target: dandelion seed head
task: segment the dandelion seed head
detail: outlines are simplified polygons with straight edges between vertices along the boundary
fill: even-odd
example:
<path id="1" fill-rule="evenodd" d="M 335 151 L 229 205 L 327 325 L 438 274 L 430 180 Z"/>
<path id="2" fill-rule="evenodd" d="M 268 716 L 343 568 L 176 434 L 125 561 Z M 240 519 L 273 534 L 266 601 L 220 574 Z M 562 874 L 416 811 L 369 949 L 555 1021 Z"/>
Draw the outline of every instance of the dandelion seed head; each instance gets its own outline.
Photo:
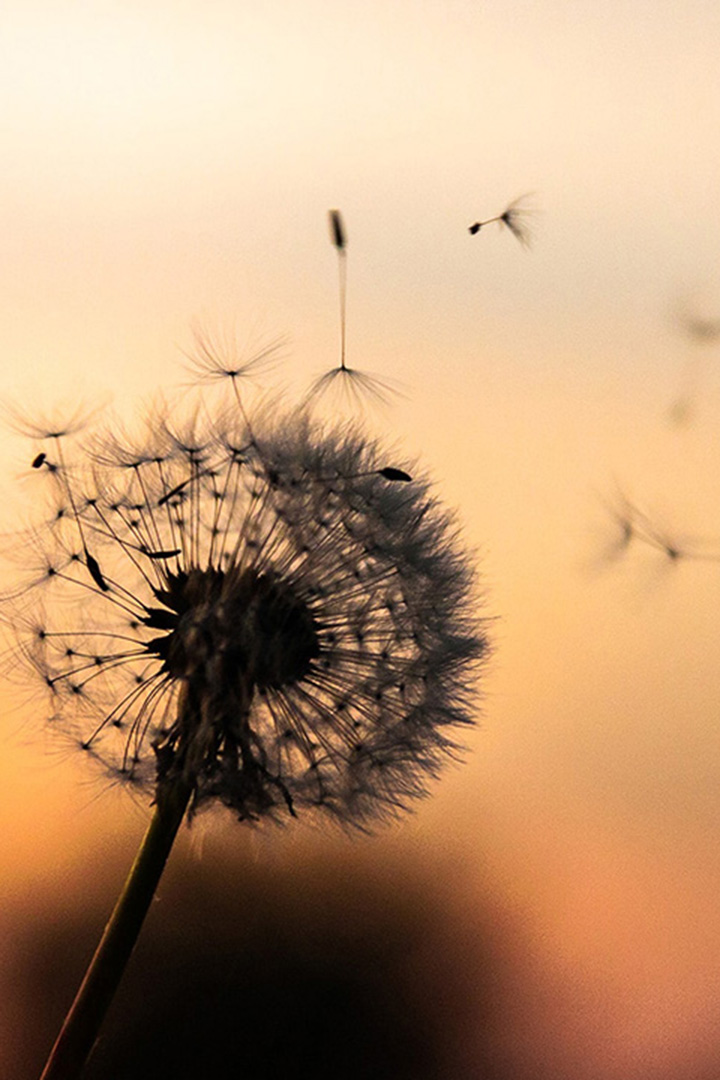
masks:
<path id="1" fill-rule="evenodd" d="M 394 814 L 426 791 L 427 782 L 462 746 L 462 731 L 472 722 L 477 673 L 488 647 L 483 621 L 477 616 L 473 567 L 458 538 L 453 518 L 439 506 L 426 480 L 397 466 L 358 428 L 321 428 L 302 411 L 248 420 L 226 412 L 215 422 L 198 408 L 183 422 L 162 412 L 127 445 L 122 426 L 100 437 L 62 439 L 64 467 L 59 475 L 40 468 L 34 475 L 47 494 L 47 511 L 17 547 L 25 581 L 7 592 L 0 611 L 16 638 L 15 658 L 47 694 L 52 723 L 116 778 L 153 797 L 159 786 L 181 780 L 191 787 L 193 812 L 220 802 L 242 820 L 281 819 L 312 811 L 355 827 Z"/>

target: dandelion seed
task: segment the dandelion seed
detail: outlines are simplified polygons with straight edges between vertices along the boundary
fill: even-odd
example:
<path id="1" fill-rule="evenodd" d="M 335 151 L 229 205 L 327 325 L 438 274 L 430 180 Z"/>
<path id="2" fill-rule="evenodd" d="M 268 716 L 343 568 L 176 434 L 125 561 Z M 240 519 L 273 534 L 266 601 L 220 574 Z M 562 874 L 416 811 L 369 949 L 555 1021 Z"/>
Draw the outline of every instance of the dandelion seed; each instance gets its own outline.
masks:
<path id="1" fill-rule="evenodd" d="M 473 223 L 468 229 L 471 235 L 475 235 L 486 225 L 496 222 L 508 229 L 524 247 L 530 248 L 532 240 L 532 232 L 529 225 L 528 219 L 534 212 L 527 204 L 528 195 L 524 195 L 511 202 L 502 213 L 491 218 Z"/>
<path id="2" fill-rule="evenodd" d="M 154 560 L 166 560 L 178 556 L 182 554 L 182 549 L 180 548 L 156 551 L 152 551 L 148 550 L 144 547 L 140 547 L 138 550 L 149 559 Z"/>
<path id="3" fill-rule="evenodd" d="M 667 532 L 659 527 L 646 515 L 637 508 L 633 508 L 633 524 L 632 528 L 633 536 L 636 540 L 662 553 L 672 562 L 677 561 L 684 553 L 676 542 L 672 540 Z"/>
<path id="4" fill-rule="evenodd" d="M 392 467 L 385 467 L 378 470 L 379 474 L 386 479 L 392 481 L 411 482 L 412 478 L 408 473 L 400 469 Z"/>
<path id="5" fill-rule="evenodd" d="M 617 525 L 617 536 L 607 555 L 608 559 L 614 559 L 628 551 L 631 544 L 639 544 L 656 551 L 665 556 L 669 562 L 675 562 L 688 557 L 705 560 L 716 561 L 718 556 L 715 552 L 707 551 L 707 543 L 697 539 L 681 543 L 671 535 L 669 531 L 661 527 L 646 513 L 624 495 L 620 493 L 613 503 L 606 503 L 606 507 Z"/>
<path id="6" fill-rule="evenodd" d="M 86 561 L 89 572 L 93 580 L 102 592 L 109 592 L 109 587 L 102 574 L 97 560 L 86 550 Z"/>
<path id="7" fill-rule="evenodd" d="M 667 411 L 667 419 L 676 426 L 688 425 L 693 419 L 696 411 L 702 382 L 706 378 L 709 359 L 707 347 L 715 344 L 720 338 L 720 319 L 699 315 L 690 301 L 687 299 L 675 306 L 675 321 L 686 337 L 692 340 L 694 346 L 686 358 L 681 376 L 681 386 Z"/>
<path id="8" fill-rule="evenodd" d="M 346 364 L 346 321 L 347 267 L 347 234 L 340 210 L 334 209 L 328 212 L 331 240 L 338 253 L 338 269 L 340 324 L 340 358 L 338 366 L 330 369 L 313 381 L 305 397 L 305 405 L 313 402 L 333 389 L 339 391 L 339 399 L 344 398 L 354 406 L 362 406 L 365 400 L 373 400 L 384 405 L 399 392 L 392 382 Z"/>
<path id="9" fill-rule="evenodd" d="M 0 410 L 7 425 L 15 432 L 35 440 L 47 441 L 67 438 L 78 434 L 87 428 L 97 417 L 102 410 L 103 405 L 89 406 L 81 404 L 65 410 L 59 410 L 52 415 L 38 416 L 12 403 L 5 401 L 0 404 Z"/>
<path id="10" fill-rule="evenodd" d="M 700 343 L 712 344 L 720 338 L 720 319 L 698 316 L 683 306 L 678 313 L 678 320 L 685 333 Z"/>
<path id="11" fill-rule="evenodd" d="M 185 354 L 194 377 L 204 382 L 221 382 L 229 379 L 237 395 L 237 383 L 254 377 L 265 372 L 277 362 L 286 341 L 282 337 L 241 347 L 234 335 L 225 336 L 211 335 L 207 330 L 197 327 L 193 330 L 194 348 Z"/>

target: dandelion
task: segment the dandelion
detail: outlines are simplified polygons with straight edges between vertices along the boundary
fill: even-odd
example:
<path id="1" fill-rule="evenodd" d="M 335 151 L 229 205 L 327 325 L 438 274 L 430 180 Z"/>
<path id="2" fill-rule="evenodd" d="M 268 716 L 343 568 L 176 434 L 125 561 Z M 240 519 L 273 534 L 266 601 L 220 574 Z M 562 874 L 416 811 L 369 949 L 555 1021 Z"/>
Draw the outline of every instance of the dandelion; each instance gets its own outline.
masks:
<path id="1" fill-rule="evenodd" d="M 501 214 L 482 221 L 477 221 L 470 226 L 468 230 L 471 235 L 475 235 L 485 226 L 493 222 L 497 222 L 508 229 L 524 247 L 529 248 L 532 240 L 532 232 L 529 226 L 528 219 L 532 214 L 532 210 L 527 204 L 528 195 L 524 195 L 511 202 Z"/>
<path id="2" fill-rule="evenodd" d="M 426 481 L 393 464 L 357 429 L 320 429 L 302 412 L 250 423 L 235 409 L 214 423 L 197 409 L 183 425 L 161 414 L 150 420 L 143 436 L 130 440 L 122 430 L 66 447 L 66 438 L 53 432 L 32 463 L 47 486 L 48 511 L 21 549 L 32 565 L 4 603 L 5 620 L 20 634 L 18 654 L 48 697 L 48 722 L 112 777 L 154 801 L 155 813 L 133 869 L 44 1073 L 45 1080 L 78 1076 L 92 1047 L 183 818 L 220 803 L 242 821 L 281 820 L 309 813 L 359 829 L 396 814 L 427 790 L 427 782 L 460 748 L 462 731 L 470 724 L 477 665 L 488 649 L 483 625 L 476 615 L 471 564 L 459 545 L 453 518 L 438 505 Z"/>
<path id="3" fill-rule="evenodd" d="M 340 357 L 339 364 L 320 375 L 312 384 L 305 398 L 307 404 L 322 396 L 333 388 L 339 389 L 341 396 L 346 396 L 354 406 L 362 405 L 364 398 L 372 399 L 384 405 L 398 391 L 391 382 L 378 376 L 346 365 L 346 321 L 347 267 L 347 234 L 342 216 L 339 210 L 331 209 L 328 214 L 331 240 L 338 254 L 339 305 L 340 309 Z"/>

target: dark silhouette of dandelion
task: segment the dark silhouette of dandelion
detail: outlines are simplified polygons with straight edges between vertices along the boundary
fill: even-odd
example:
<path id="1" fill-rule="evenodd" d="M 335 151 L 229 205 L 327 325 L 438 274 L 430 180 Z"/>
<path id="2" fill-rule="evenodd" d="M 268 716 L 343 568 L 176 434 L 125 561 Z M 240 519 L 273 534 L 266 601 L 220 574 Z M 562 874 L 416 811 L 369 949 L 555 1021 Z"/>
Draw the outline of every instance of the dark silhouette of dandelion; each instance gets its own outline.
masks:
<path id="1" fill-rule="evenodd" d="M 42 464 L 52 502 L 48 524 L 35 535 L 44 557 L 23 591 L 22 652 L 49 693 L 52 724 L 68 733 L 117 778 L 153 793 L 155 783 L 182 777 L 191 787 L 193 809 L 217 798 L 244 819 L 314 807 L 352 825 L 393 809 L 423 790 L 423 779 L 453 744 L 449 732 L 467 721 L 467 664 L 483 650 L 471 615 L 469 563 L 451 549 L 451 522 L 434 504 L 426 485 L 403 470 L 378 463 L 379 451 L 356 432 L 318 433 L 300 413 L 251 431 L 240 419 L 215 425 L 194 419 L 183 429 L 155 421 L 145 443 L 122 447 L 114 434 L 92 447 L 88 460 L 70 461 L 49 449 Z M 42 606 L 26 605 L 36 595 Z"/>
<path id="2" fill-rule="evenodd" d="M 459 749 L 458 739 L 471 720 L 476 668 L 488 645 L 476 613 L 471 563 L 459 546 L 452 517 L 440 508 L 425 481 L 394 465 L 357 429 L 321 430 L 302 412 L 248 422 L 243 410 L 234 407 L 215 422 L 193 409 L 185 422 L 160 411 L 133 440 L 120 429 L 77 442 L 60 430 L 35 430 L 44 443 L 31 464 L 47 486 L 47 515 L 23 541 L 21 551 L 30 564 L 1 607 L 19 642 L 19 656 L 49 697 L 49 723 L 115 778 L 154 800 L 156 812 L 138 858 L 44 1075 L 45 1079 L 78 1076 L 141 925 L 182 818 L 218 802 L 242 820 L 281 819 L 312 812 L 356 828 L 395 814 L 426 792 L 428 779 Z"/>
<path id="3" fill-rule="evenodd" d="M 353 406 L 361 406 L 367 398 L 383 404 L 399 392 L 391 382 L 378 376 L 346 365 L 346 322 L 347 266 L 347 234 L 340 210 L 332 209 L 328 214 L 331 240 L 338 253 L 340 323 L 340 357 L 339 364 L 320 375 L 312 384 L 305 398 L 305 404 L 311 403 L 333 389 L 338 389 L 340 396 L 346 397 Z"/>
<path id="4" fill-rule="evenodd" d="M 524 247 L 530 248 L 532 240 L 532 232 L 529 225 L 529 219 L 534 211 L 527 205 L 528 195 L 523 195 L 508 205 L 502 213 L 485 220 L 473 223 L 468 229 L 471 235 L 475 235 L 485 226 L 494 222 L 499 223 L 501 227 L 506 227 Z"/>

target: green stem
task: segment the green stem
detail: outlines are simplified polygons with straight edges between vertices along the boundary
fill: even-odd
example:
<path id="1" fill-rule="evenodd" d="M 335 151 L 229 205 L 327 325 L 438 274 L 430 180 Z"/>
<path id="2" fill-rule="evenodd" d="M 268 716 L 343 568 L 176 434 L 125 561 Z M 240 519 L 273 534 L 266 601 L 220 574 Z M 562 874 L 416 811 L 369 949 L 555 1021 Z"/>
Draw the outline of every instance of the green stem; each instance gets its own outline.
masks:
<path id="1" fill-rule="evenodd" d="M 179 780 L 174 786 L 161 786 L 155 812 L 103 935 L 53 1048 L 40 1080 L 78 1080 L 97 1038 L 102 1023 L 132 952 L 188 804 L 192 788 Z"/>

